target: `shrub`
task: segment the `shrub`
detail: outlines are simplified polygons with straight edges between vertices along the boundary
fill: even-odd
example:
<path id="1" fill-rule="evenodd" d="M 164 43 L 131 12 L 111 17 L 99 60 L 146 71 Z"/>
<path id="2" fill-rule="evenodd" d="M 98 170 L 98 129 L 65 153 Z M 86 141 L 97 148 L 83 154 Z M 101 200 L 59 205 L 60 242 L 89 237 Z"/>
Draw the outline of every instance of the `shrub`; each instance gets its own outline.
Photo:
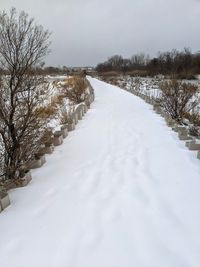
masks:
<path id="1" fill-rule="evenodd" d="M 189 129 L 189 134 L 196 137 L 199 137 L 200 131 L 199 133 L 199 128 L 195 126 L 191 126 Z"/>
<path id="2" fill-rule="evenodd" d="M 180 82 L 176 80 L 169 80 L 171 81 L 166 81 L 160 84 L 161 94 L 161 105 L 164 109 L 171 117 L 179 122 L 182 121 L 183 118 L 185 114 L 190 112 L 198 103 L 197 99 L 195 99 L 195 95 L 198 91 L 198 87 L 195 85 L 187 83 Z"/>
<path id="3" fill-rule="evenodd" d="M 198 111 L 194 112 L 188 113 L 185 114 L 185 118 L 189 120 L 192 124 L 196 126 L 200 126 L 200 115 Z"/>
<path id="4" fill-rule="evenodd" d="M 56 111 L 56 107 L 50 104 L 48 106 L 40 107 L 38 107 L 35 112 L 35 113 L 37 117 L 45 120 L 55 115 Z"/>
<path id="5" fill-rule="evenodd" d="M 69 99 L 71 101 L 76 104 L 78 104 L 85 101 L 87 97 L 88 93 L 87 92 L 87 84 L 86 80 L 83 77 L 75 76 L 74 77 L 67 79 L 63 87 L 63 95 Z"/>

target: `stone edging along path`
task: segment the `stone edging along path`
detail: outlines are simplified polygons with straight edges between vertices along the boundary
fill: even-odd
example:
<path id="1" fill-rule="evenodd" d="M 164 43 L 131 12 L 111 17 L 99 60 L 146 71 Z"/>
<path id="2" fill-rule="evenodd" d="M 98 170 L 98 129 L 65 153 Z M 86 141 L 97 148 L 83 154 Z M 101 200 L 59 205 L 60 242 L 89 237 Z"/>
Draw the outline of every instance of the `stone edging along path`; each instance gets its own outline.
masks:
<path id="1" fill-rule="evenodd" d="M 163 110 L 158 102 L 154 99 L 149 97 L 149 96 L 142 93 L 138 91 L 132 90 L 132 91 L 124 89 L 127 91 L 141 98 L 147 103 L 153 105 L 153 109 L 154 111 L 165 119 L 167 125 L 174 131 L 178 134 L 178 136 L 179 140 L 184 141 L 186 146 L 189 150 L 196 151 L 197 155 L 197 157 L 200 161 L 200 139 L 199 142 L 195 140 L 197 139 L 195 138 L 190 135 L 187 127 L 179 124 L 174 120 Z"/>
<path id="2" fill-rule="evenodd" d="M 4 188 L 0 186 L 0 212 L 2 211 L 10 205 L 10 201 L 9 196 L 7 191 L 11 189 L 22 187 L 26 186 L 32 179 L 31 172 L 30 170 L 42 167 L 46 161 L 45 154 L 52 154 L 55 146 L 59 146 L 63 143 L 63 139 L 67 137 L 69 132 L 75 130 L 75 126 L 76 126 L 79 120 L 81 120 L 90 107 L 91 103 L 95 100 L 94 90 L 88 80 L 87 80 L 89 91 L 89 95 L 85 102 L 78 105 L 72 115 L 70 119 L 70 123 L 61 125 L 60 130 L 55 132 L 49 132 L 45 139 L 45 140 L 39 151 L 35 155 L 35 159 L 31 161 L 26 164 L 24 177 L 20 178 L 19 183 L 15 183 L 14 181 L 9 181 Z"/>

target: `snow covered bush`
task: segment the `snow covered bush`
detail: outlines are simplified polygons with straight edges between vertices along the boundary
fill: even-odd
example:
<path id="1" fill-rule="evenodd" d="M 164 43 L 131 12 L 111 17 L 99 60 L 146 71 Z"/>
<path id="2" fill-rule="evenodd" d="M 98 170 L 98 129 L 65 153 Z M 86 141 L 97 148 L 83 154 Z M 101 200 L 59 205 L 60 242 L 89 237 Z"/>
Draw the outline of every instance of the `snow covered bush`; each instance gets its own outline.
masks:
<path id="1" fill-rule="evenodd" d="M 161 105 L 164 109 L 171 117 L 179 122 L 184 118 L 184 115 L 188 113 L 198 105 L 198 101 L 196 97 L 195 96 L 198 90 L 198 86 L 195 85 L 190 83 L 186 83 L 175 80 L 169 80 L 171 81 L 166 81 L 161 83 L 160 85 L 161 95 Z"/>

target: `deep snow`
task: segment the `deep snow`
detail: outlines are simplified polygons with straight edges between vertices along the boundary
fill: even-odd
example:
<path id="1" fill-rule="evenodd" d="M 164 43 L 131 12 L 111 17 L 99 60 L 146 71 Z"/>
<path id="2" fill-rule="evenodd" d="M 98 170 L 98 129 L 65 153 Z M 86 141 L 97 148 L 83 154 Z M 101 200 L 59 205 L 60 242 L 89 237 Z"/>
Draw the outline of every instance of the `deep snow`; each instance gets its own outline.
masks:
<path id="1" fill-rule="evenodd" d="M 200 267 L 200 261 L 200 174 L 200 165 L 194 152 L 188 151 L 183 142 L 179 141 L 175 133 L 166 126 L 164 120 L 152 111 L 152 107 L 133 95 L 114 86 L 109 85 L 91 78 L 90 81 L 95 90 L 96 99 L 88 113 L 78 125 L 76 130 L 70 133 L 62 146 L 56 148 L 54 154 L 47 157 L 47 163 L 40 169 L 33 171 L 33 181 L 25 188 L 17 189 L 10 192 L 12 205 L 0 214 L 0 267 Z"/>

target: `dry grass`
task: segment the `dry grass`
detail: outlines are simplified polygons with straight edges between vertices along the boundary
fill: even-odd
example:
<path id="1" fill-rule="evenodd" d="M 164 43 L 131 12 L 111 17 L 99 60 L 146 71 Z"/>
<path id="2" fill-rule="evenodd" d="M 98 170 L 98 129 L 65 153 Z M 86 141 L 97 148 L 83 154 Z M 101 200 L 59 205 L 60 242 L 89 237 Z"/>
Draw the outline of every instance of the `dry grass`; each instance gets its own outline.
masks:
<path id="1" fill-rule="evenodd" d="M 190 122 L 196 126 L 199 126 L 200 128 L 200 114 L 196 112 L 197 113 L 194 112 L 192 113 L 187 113 L 185 114 L 185 118 L 189 120 Z"/>
<path id="2" fill-rule="evenodd" d="M 133 71 L 128 71 L 127 70 L 126 75 L 135 76 L 133 77 L 137 76 L 136 77 L 138 76 L 140 77 L 144 77 L 148 76 L 148 72 L 145 70 L 131 70 Z"/>
<path id="3" fill-rule="evenodd" d="M 100 72 L 99 75 L 103 77 L 117 77 L 122 73 L 118 71 L 108 71 L 106 72 Z"/>
<path id="4" fill-rule="evenodd" d="M 38 107 L 35 112 L 38 118 L 45 120 L 54 116 L 57 110 L 58 109 L 54 106 L 56 105 L 49 104 L 48 106 L 42 107 Z"/>
<path id="5" fill-rule="evenodd" d="M 63 88 L 63 95 L 68 98 L 68 99 L 74 103 L 78 104 L 85 101 L 87 94 L 86 89 L 87 91 L 87 83 L 85 79 L 83 77 L 79 76 L 75 76 L 66 80 L 64 85 Z"/>

